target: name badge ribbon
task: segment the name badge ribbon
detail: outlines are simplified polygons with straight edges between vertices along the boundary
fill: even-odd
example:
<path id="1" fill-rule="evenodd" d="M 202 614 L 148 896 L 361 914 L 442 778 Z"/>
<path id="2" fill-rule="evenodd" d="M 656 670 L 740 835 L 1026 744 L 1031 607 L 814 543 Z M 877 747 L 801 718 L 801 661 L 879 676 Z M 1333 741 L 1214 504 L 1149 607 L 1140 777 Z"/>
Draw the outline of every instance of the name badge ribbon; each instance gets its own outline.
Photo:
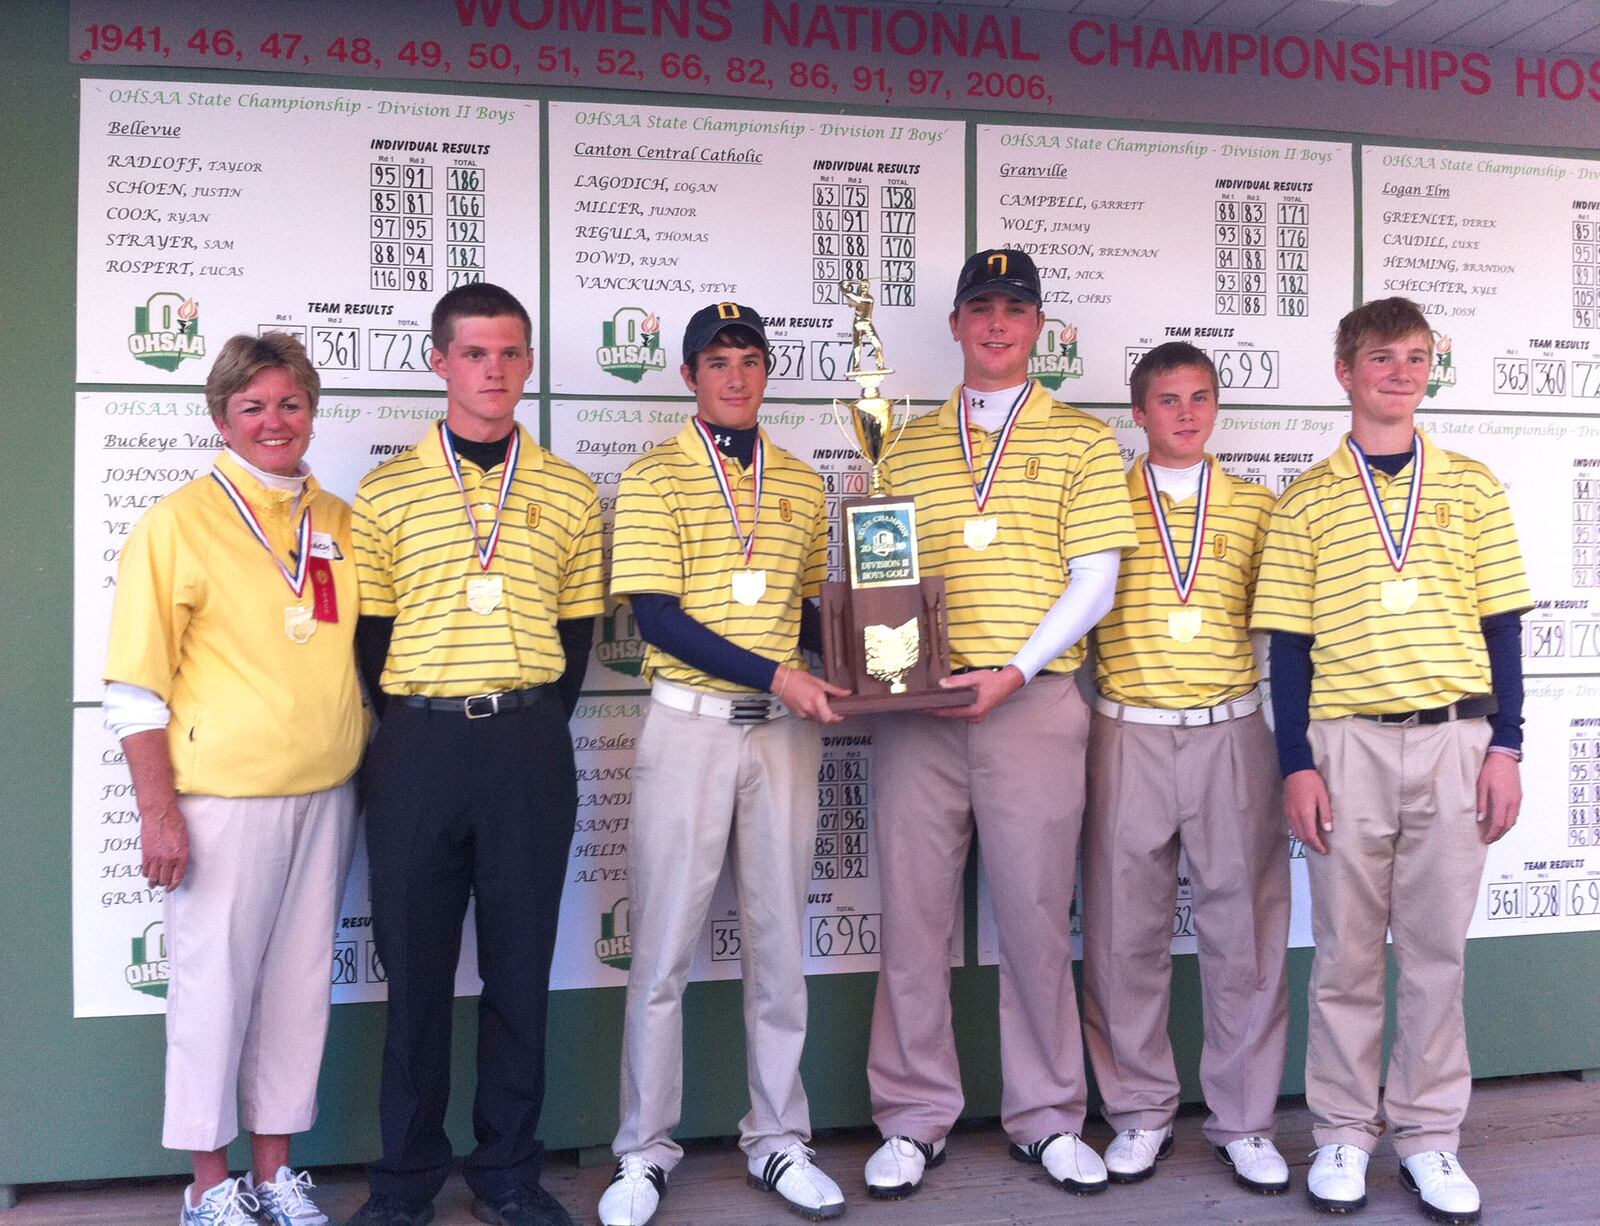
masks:
<path id="1" fill-rule="evenodd" d="M 308 610 L 301 606 L 291 606 L 285 617 L 301 629 L 290 629 L 290 637 L 299 643 L 308 640 L 314 627 L 308 624 L 313 621 L 337 622 L 336 596 L 329 564 L 326 559 L 311 557 L 313 518 L 308 500 L 296 534 L 296 544 L 292 557 L 295 564 L 292 570 L 276 554 L 247 498 L 221 469 L 213 469 L 211 474 L 241 517 L 247 529 L 268 554 L 297 601 L 302 598 L 308 575 L 313 575 L 313 608 Z"/>
<path id="2" fill-rule="evenodd" d="M 1402 524 L 1398 536 L 1392 529 L 1384 510 L 1368 460 L 1352 436 L 1347 443 L 1356 461 L 1357 473 L 1386 553 L 1397 576 L 1381 584 L 1381 603 L 1391 613 L 1404 613 L 1414 604 L 1417 596 L 1417 579 L 1401 577 L 1415 536 L 1424 481 L 1424 452 L 1420 434 L 1413 433 L 1412 477 Z"/>
<path id="3" fill-rule="evenodd" d="M 966 521 L 964 528 L 964 541 L 970 549 L 983 550 L 993 541 L 997 528 L 997 518 L 984 513 L 1012 433 L 1020 417 L 1020 413 L 1034 385 L 1030 379 L 1023 386 L 1009 409 L 982 477 L 977 475 L 969 422 L 970 412 L 967 390 L 963 388 L 957 411 L 959 436 L 962 453 L 971 478 L 978 515 Z"/>
<path id="4" fill-rule="evenodd" d="M 751 563 L 757 536 L 765 472 L 765 447 L 763 437 L 757 432 L 752 455 L 753 507 L 749 533 L 744 530 L 732 482 L 723 456 L 716 446 L 713 435 L 703 420 L 696 415 L 692 422 L 706 450 L 719 491 L 727 507 L 734 532 L 742 551 L 745 569 L 733 572 L 732 581 L 733 594 L 738 603 L 748 606 L 757 604 L 766 590 L 766 571 L 752 568 Z"/>

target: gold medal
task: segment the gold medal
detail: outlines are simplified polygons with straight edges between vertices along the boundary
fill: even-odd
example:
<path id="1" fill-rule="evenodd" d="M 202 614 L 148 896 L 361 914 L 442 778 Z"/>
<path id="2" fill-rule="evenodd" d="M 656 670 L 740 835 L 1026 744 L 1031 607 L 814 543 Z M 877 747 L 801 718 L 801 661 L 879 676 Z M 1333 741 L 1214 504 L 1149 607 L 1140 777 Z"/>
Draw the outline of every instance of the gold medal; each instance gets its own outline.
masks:
<path id="1" fill-rule="evenodd" d="M 975 551 L 981 551 L 987 548 L 995 539 L 997 532 L 997 516 L 990 515 L 970 518 L 964 522 L 963 537 L 965 545 Z"/>
<path id="2" fill-rule="evenodd" d="M 1402 614 L 1410 610 L 1416 601 L 1418 593 L 1418 584 L 1416 578 L 1396 578 L 1384 581 L 1381 585 L 1381 602 L 1384 609 L 1390 613 Z"/>
<path id="3" fill-rule="evenodd" d="M 468 578 L 466 586 L 466 596 L 469 609 L 480 615 L 487 615 L 495 611 L 500 605 L 503 589 L 503 578 L 499 575 L 485 575 Z"/>
<path id="4" fill-rule="evenodd" d="M 302 645 L 308 642 L 315 633 L 317 623 L 314 619 L 312 609 L 304 605 L 291 605 L 284 609 L 284 622 L 285 634 L 292 642 Z"/>
<path id="5" fill-rule="evenodd" d="M 757 605 L 765 593 L 767 585 L 766 570 L 745 569 L 734 571 L 732 575 L 732 593 L 735 601 L 742 605 L 749 607 Z"/>
<path id="6" fill-rule="evenodd" d="M 1392 530 L 1375 478 L 1365 454 L 1352 435 L 1346 439 L 1383 548 L 1396 576 L 1380 583 L 1380 602 L 1384 610 L 1392 614 L 1405 614 L 1417 602 L 1418 579 L 1401 577 L 1417 530 L 1424 479 L 1425 452 L 1421 435 L 1413 430 L 1410 484 L 1402 524 L 1398 535 Z"/>
<path id="7" fill-rule="evenodd" d="M 454 483 L 462 496 L 464 509 L 474 544 L 474 549 L 482 574 L 466 581 L 466 598 L 469 609 L 480 615 L 488 615 L 499 607 L 502 595 L 502 576 L 487 574 L 497 550 L 502 528 L 502 514 L 508 499 L 520 455 L 520 428 L 513 428 L 507 440 L 497 501 L 493 506 L 494 517 L 487 538 L 480 537 L 478 511 L 488 514 L 489 507 L 481 506 L 476 509 L 466 489 L 449 431 L 441 420 L 437 426 L 440 446 Z M 529 527 L 537 521 L 535 516 L 530 518 Z"/>
<path id="8" fill-rule="evenodd" d="M 1168 615 L 1168 635 L 1174 641 L 1188 643 L 1196 638 L 1202 625 L 1202 611 L 1196 607 L 1186 606 L 1182 608 L 1170 611 Z"/>

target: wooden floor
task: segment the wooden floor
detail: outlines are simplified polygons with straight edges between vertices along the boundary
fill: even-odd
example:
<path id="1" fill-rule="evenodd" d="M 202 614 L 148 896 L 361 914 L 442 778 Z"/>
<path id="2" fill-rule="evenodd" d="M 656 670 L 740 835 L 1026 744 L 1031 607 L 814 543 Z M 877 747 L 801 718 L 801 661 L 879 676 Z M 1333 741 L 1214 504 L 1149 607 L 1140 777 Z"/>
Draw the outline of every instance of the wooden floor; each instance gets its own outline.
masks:
<path id="1" fill-rule="evenodd" d="M 1082 1220 L 1106 1226 L 1158 1223 L 1350 1222 L 1352 1226 L 1424 1222 L 1414 1197 L 1400 1188 L 1393 1152 L 1380 1148 L 1369 1172 L 1369 1207 L 1356 1217 L 1335 1219 L 1313 1212 L 1303 1193 L 1310 1140 L 1308 1114 L 1299 1099 L 1282 1103 L 1278 1143 L 1291 1165 L 1292 1187 L 1287 1195 L 1261 1198 L 1238 1189 L 1201 1134 L 1202 1113 L 1187 1111 L 1178 1119 L 1176 1147 L 1151 1181 L 1084 1198 L 1067 1195 L 1050 1184 L 1040 1169 L 1008 1160 L 1004 1135 L 994 1121 L 964 1125 L 950 1138 L 949 1158 L 912 1198 L 897 1202 L 874 1202 L 863 1193 L 860 1169 L 877 1142 L 875 1134 L 860 1130 L 827 1135 L 816 1141 L 819 1164 L 839 1181 L 849 1201 L 848 1219 L 860 1226 L 1016 1226 Z M 1600 1221 L 1600 1084 L 1560 1074 L 1479 1082 L 1461 1149 L 1462 1163 L 1483 1190 L 1484 1223 L 1592 1224 Z M 781 1226 L 799 1221 L 768 1195 L 745 1186 L 743 1159 L 733 1142 L 695 1143 L 673 1177 L 671 1189 L 654 1221 L 661 1226 Z M 0 1226 L 173 1226 L 183 1181 L 175 1178 L 22 1188 L 17 1208 L 0 1214 Z M 572 1153 L 551 1155 L 545 1183 L 581 1223 L 595 1222 L 595 1203 L 610 1173 L 607 1167 L 580 1168 Z M 366 1197 L 365 1180 L 357 1167 L 316 1172 L 323 1206 L 339 1223 Z M 472 1224 L 469 1192 L 456 1176 L 436 1201 L 438 1226 Z M 1087 1138 L 1100 1149 L 1111 1135 L 1103 1122 L 1093 1120 Z"/>

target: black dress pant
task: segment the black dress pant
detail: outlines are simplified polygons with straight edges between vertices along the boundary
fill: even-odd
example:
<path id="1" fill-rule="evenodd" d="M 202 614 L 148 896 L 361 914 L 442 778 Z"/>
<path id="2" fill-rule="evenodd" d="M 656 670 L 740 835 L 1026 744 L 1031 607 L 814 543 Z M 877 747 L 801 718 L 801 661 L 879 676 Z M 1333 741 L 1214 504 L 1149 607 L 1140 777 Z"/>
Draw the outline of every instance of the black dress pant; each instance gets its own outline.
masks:
<path id="1" fill-rule="evenodd" d="M 431 1201 L 450 1173 L 452 1151 L 443 1125 L 448 1101 L 454 980 L 468 896 L 475 898 L 478 968 L 485 985 L 480 996 L 473 1150 L 463 1163 L 466 1180 L 477 1194 L 493 1199 L 539 1179 L 542 1151 L 537 1132 L 544 1090 L 546 1018 L 549 973 L 577 801 L 573 750 L 565 713 L 552 685 L 535 704 L 477 720 L 458 712 L 418 709 L 391 697 L 362 771 L 374 937 L 387 977 L 389 999 L 379 1104 L 383 1155 L 369 1170 L 372 1192 L 414 1206 Z"/>

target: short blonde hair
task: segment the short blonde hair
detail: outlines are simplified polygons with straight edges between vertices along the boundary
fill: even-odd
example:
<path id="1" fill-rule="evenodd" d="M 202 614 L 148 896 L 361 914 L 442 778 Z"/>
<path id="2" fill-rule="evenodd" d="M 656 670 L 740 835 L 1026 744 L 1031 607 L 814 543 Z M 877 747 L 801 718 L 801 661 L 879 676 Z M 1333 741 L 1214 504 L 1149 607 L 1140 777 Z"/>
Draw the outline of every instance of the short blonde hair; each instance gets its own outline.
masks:
<path id="1" fill-rule="evenodd" d="M 302 389 L 308 398 L 310 411 L 314 417 L 320 393 L 320 378 L 300 340 L 285 332 L 268 332 L 259 336 L 235 335 L 224 344 L 207 377 L 205 391 L 208 409 L 215 422 L 223 422 L 229 398 L 247 387 L 265 370 L 281 367 Z"/>
<path id="2" fill-rule="evenodd" d="M 1428 348 L 1432 350 L 1432 330 L 1420 307 L 1409 299 L 1397 296 L 1370 301 L 1346 314 L 1339 323 L 1335 339 L 1335 358 L 1346 366 L 1353 366 L 1358 352 L 1364 344 L 1386 345 L 1420 333 L 1428 338 Z"/>

